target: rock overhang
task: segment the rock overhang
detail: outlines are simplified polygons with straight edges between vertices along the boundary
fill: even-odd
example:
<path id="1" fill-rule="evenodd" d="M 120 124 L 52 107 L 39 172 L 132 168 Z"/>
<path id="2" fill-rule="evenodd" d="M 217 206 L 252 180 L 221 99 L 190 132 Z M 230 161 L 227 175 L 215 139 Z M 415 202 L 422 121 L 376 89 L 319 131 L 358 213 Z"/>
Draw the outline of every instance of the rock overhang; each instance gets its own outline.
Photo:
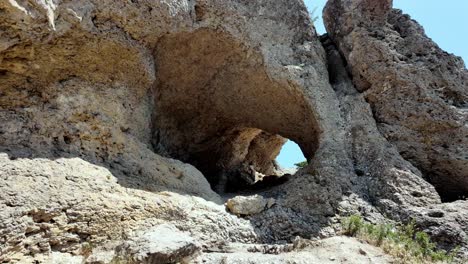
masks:
<path id="1" fill-rule="evenodd" d="M 17 175 L 10 169 L 20 164 L 33 171 L 43 159 L 54 160 L 61 157 L 76 157 L 109 169 L 125 190 L 142 189 L 151 193 L 166 190 L 202 197 L 220 203 L 220 197 L 214 193 L 203 175 L 191 166 L 170 158 L 187 161 L 197 165 L 231 170 L 253 162 L 264 171 L 271 169 L 271 161 L 285 137 L 298 142 L 311 164 L 292 179 L 262 195 L 277 198 L 275 205 L 250 219 L 258 226 L 257 235 L 271 242 L 290 239 L 298 234 L 306 236 L 319 233 L 337 213 L 350 213 L 341 205 L 357 196 L 360 208 L 377 209 L 399 220 L 415 215 L 414 208 L 441 206 L 439 197 L 432 186 L 425 181 L 413 160 L 401 152 L 401 145 L 394 142 L 376 114 L 373 102 L 358 92 L 369 88 L 355 76 L 353 85 L 337 51 L 326 44 L 326 52 L 315 33 L 302 1 L 220 1 L 213 1 L 95 1 L 61 2 L 54 7 L 55 17 L 52 24 L 45 10 L 26 5 L 26 14 L 6 2 L 0 5 L 10 16 L 0 20 L 6 27 L 7 44 L 0 52 L 1 121 L 0 148 L 11 157 L 2 159 L 4 175 Z M 346 56 L 347 45 L 331 35 L 349 65 L 356 63 Z M 365 2 L 376 6 L 373 10 L 386 10 L 389 1 Z M 23 201 L 43 207 L 48 205 L 27 197 Z M 41 172 L 58 179 L 67 173 L 61 170 L 57 173 Z M 331 29 L 339 28 L 341 16 L 336 15 Z M 71 250 L 75 246 L 64 242 L 64 251 Z M 91 219 L 97 226 L 106 224 L 98 219 Z M 20 205 L 15 212 L 27 212 Z M 87 214 L 83 208 L 78 208 L 78 214 Z M 280 231 L 274 226 L 288 226 Z M 346 1 L 354 5 L 360 1 Z"/>

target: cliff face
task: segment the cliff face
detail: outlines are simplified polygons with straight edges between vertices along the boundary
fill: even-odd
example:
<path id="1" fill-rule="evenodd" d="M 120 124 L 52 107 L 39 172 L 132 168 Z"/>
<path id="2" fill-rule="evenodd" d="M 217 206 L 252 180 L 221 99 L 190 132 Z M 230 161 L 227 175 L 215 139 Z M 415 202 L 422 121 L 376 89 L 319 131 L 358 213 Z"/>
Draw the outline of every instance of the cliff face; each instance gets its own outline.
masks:
<path id="1" fill-rule="evenodd" d="M 333 236 L 336 216 L 359 212 L 374 221 L 388 218 L 403 221 L 413 218 L 444 247 L 466 246 L 468 226 L 466 201 L 442 204 L 467 194 L 467 72 L 461 60 L 441 51 L 414 21 L 391 8 L 391 1 L 330 0 L 324 12 L 330 38 L 316 36 L 303 1 L 269 1 L 192 0 L 180 1 L 73 1 L 0 1 L 0 189 L 0 260 L 46 259 L 51 254 L 72 254 L 91 263 L 119 258 L 143 261 L 141 245 L 156 239 L 150 234 L 167 233 L 167 237 L 190 236 L 183 241 L 165 241 L 181 247 L 152 259 L 178 261 L 199 251 L 209 252 L 228 243 L 275 243 L 301 237 Z M 292 176 L 275 179 L 280 173 L 274 161 L 286 137 L 299 144 L 310 165 Z M 223 205 L 226 192 L 256 193 L 268 198 L 255 215 L 243 218 L 226 213 Z M 260 189 L 252 184 L 256 175 L 267 176 Z M 272 185 L 266 179 L 275 178 Z"/>
<path id="2" fill-rule="evenodd" d="M 424 178 L 434 185 L 443 199 L 449 201 L 459 199 L 467 194 L 468 188 L 468 148 L 468 129 L 467 125 L 468 111 L 468 73 L 461 59 L 443 51 L 430 39 L 425 34 L 421 26 L 400 11 L 391 9 L 391 1 L 330 1 L 324 11 L 326 27 L 332 39 L 338 46 L 341 53 L 345 56 L 356 87 L 363 94 L 371 107 L 380 132 L 391 143 L 397 147 L 400 154 L 423 172 Z"/>

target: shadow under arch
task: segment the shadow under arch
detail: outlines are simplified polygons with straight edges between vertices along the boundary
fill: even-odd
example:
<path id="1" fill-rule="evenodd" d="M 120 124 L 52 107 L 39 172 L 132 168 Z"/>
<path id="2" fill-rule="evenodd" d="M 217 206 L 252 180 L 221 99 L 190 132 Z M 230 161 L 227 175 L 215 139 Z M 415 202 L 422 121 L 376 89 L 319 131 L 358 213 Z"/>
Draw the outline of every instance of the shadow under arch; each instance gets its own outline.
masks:
<path id="1" fill-rule="evenodd" d="M 317 149 L 320 131 L 314 114 L 301 89 L 292 82 L 272 78 L 258 47 L 247 47 L 230 36 L 215 30 L 202 29 L 192 32 L 187 32 L 167 35 L 159 41 L 154 51 L 156 67 L 155 102 L 153 144 L 156 152 L 194 165 L 203 172 L 212 184 L 218 182 L 223 173 L 236 174 L 239 167 L 273 162 L 286 138 L 297 142 L 307 159 L 312 159 Z M 258 152 L 249 158 L 249 153 Z M 255 145 L 261 139 L 264 143 Z"/>

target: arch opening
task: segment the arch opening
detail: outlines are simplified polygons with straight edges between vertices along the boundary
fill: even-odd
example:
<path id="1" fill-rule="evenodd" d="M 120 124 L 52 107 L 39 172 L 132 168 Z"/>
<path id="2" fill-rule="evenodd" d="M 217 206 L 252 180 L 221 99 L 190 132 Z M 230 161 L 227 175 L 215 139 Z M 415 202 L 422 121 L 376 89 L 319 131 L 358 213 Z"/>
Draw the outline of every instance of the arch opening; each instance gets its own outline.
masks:
<path id="1" fill-rule="evenodd" d="M 273 80 L 264 65 L 263 57 L 256 48 L 246 47 L 231 37 L 215 31 L 203 29 L 195 32 L 169 35 L 160 40 L 155 50 L 157 81 L 155 87 L 155 107 L 153 125 L 153 146 L 157 153 L 192 164 L 202 172 L 218 193 L 241 191 L 250 187 L 263 178 L 271 179 L 274 185 L 286 179 L 276 180 L 281 173 L 275 160 L 285 142 L 290 139 L 298 143 L 305 157 L 311 159 L 316 151 L 319 133 L 314 114 L 301 89 L 289 81 Z"/>
<path id="2" fill-rule="evenodd" d="M 277 156 L 276 161 L 281 168 L 286 169 L 291 169 L 300 168 L 304 166 L 304 165 L 308 163 L 306 158 L 302 152 L 298 144 L 291 140 L 288 140 L 283 146 L 280 151 L 279 155 Z"/>

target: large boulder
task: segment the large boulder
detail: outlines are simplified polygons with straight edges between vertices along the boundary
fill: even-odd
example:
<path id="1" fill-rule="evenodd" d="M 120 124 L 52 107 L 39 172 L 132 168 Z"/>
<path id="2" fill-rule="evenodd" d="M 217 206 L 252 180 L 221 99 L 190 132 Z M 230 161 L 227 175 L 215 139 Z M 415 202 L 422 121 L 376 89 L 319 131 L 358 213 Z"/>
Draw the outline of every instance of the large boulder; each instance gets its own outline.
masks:
<path id="1" fill-rule="evenodd" d="M 147 230 L 121 245 L 116 248 L 117 256 L 113 259 L 119 259 L 122 261 L 151 264 L 156 263 L 179 263 L 183 261 L 185 262 L 196 256 L 197 253 L 199 253 L 200 247 L 191 236 L 178 230 L 175 226 L 164 224 Z"/>

